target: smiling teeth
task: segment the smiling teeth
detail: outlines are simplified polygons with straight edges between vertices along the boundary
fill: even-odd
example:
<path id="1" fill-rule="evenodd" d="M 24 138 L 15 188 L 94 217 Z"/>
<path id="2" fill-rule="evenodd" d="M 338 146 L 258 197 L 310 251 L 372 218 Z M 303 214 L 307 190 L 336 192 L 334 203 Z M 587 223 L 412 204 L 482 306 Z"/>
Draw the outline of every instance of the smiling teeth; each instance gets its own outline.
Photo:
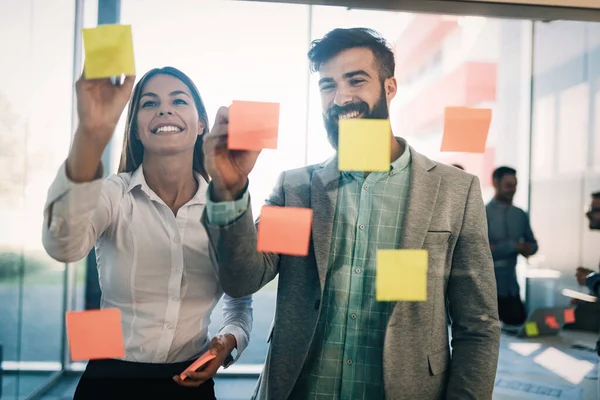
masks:
<path id="1" fill-rule="evenodd" d="M 360 113 L 357 111 L 353 111 L 343 114 L 339 115 L 339 119 L 349 119 L 357 117 Z"/>
<path id="2" fill-rule="evenodd" d="M 180 132 L 181 130 L 181 129 L 175 126 L 163 126 L 159 128 L 158 128 L 156 132 L 156 133 L 167 132 Z"/>

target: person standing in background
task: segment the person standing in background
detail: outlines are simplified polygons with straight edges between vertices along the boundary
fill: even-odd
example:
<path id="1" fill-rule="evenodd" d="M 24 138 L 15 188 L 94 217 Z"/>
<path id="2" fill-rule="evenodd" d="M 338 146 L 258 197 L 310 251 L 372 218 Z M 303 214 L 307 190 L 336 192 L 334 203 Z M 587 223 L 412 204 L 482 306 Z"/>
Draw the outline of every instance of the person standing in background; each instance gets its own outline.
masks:
<path id="1" fill-rule="evenodd" d="M 520 296 L 520 290 L 516 274 L 516 267 L 518 255 L 528 257 L 536 253 L 538 249 L 538 245 L 531 228 L 527 213 L 521 209 L 513 205 L 513 200 L 517 187 L 517 173 L 515 169 L 505 166 L 496 169 L 492 175 L 495 192 L 494 198 L 486 205 L 486 211 L 488 227 L 488 235 L 493 257 L 498 295 L 499 317 L 502 322 L 509 325 L 518 325 L 524 323 L 527 317 L 526 311 Z"/>

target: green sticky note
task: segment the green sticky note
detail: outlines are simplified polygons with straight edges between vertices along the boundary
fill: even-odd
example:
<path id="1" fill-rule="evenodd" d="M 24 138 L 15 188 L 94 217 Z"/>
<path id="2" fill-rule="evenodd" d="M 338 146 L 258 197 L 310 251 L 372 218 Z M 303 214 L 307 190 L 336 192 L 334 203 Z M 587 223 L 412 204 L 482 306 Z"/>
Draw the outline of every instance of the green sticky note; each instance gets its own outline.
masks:
<path id="1" fill-rule="evenodd" d="M 538 336 L 539 334 L 538 328 L 536 322 L 527 322 L 525 325 L 525 329 L 527 336 Z"/>
<path id="2" fill-rule="evenodd" d="M 378 301 L 426 301 L 427 297 L 427 279 L 428 257 L 427 250 L 378 250 L 377 255 L 376 278 L 376 297 Z"/>
<path id="3" fill-rule="evenodd" d="M 86 79 L 95 79 L 126 75 L 130 76 L 135 75 L 135 66 L 131 25 L 126 25 L 111 24 L 107 25 L 101 25 L 95 28 L 87 29 L 83 29 L 83 39 L 85 52 L 84 73 Z"/>
<path id="4" fill-rule="evenodd" d="M 340 171 L 366 171 L 370 172 L 379 171 L 390 171 L 391 129 L 389 120 L 365 119 L 340 119 L 339 124 L 338 151 L 338 167 Z"/>

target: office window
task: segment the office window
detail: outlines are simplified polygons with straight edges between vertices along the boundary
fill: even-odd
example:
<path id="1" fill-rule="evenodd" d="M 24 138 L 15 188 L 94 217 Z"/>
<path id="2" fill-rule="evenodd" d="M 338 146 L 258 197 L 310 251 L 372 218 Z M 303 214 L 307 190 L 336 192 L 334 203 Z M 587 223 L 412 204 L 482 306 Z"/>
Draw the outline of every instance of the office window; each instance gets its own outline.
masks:
<path id="1" fill-rule="evenodd" d="M 63 303 L 65 265 L 51 259 L 45 252 L 41 243 L 42 213 L 48 187 L 68 151 L 71 129 L 74 7 L 75 3 L 69 0 L 46 1 L 30 0 L 14 2 L 0 2 L 0 45 L 5 55 L 4 62 L 0 63 L 0 74 L 3 78 L 0 88 L 0 220 L 2 224 L 0 231 L 0 336 L 0 344 L 4 349 L 4 368 L 13 370 L 34 369 L 47 371 L 36 373 L 8 373 L 4 379 L 4 393 L 5 397 L 29 395 L 45 382 L 51 372 L 61 370 Z"/>

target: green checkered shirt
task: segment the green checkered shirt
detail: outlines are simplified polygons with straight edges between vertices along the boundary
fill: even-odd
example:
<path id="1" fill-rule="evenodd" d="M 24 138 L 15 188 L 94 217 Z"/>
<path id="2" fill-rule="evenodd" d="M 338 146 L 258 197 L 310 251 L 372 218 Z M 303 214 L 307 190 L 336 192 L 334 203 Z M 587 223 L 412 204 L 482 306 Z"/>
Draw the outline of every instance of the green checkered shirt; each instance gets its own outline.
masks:
<path id="1" fill-rule="evenodd" d="M 409 189 L 410 175 L 410 151 L 408 146 L 403 155 L 391 164 L 390 172 L 371 173 L 365 180 L 364 173 L 344 172 L 340 175 L 337 205 L 335 213 L 328 271 L 317 329 L 308 357 L 291 397 L 295 399 L 326 400 L 338 399 L 349 400 L 359 399 L 368 400 L 384 399 L 383 370 L 383 343 L 392 302 L 377 302 L 375 291 L 376 249 L 399 249 Z"/>

